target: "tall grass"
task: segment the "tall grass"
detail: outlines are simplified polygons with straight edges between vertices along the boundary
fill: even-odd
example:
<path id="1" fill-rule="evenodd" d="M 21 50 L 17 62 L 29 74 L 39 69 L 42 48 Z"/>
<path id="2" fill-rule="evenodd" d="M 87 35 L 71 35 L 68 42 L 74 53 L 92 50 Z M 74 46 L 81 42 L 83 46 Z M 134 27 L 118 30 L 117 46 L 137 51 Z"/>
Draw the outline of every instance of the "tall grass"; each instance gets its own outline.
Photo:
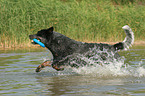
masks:
<path id="1" fill-rule="evenodd" d="M 28 36 L 29 34 L 33 34 L 37 32 L 38 30 L 52 26 L 56 27 L 55 28 L 55 31 L 59 32 L 73 39 L 75 39 L 81 41 L 85 41 L 102 42 L 106 41 L 110 42 L 111 41 L 115 42 L 124 40 L 125 34 L 121 28 L 123 26 L 127 24 L 128 25 L 133 29 L 135 36 L 135 40 L 139 41 L 140 40 L 145 40 L 145 2 L 142 0 L 135 1 L 133 0 L 129 0 L 131 1 L 124 0 L 124 2 L 121 0 L 0 0 L 0 47 L 11 47 L 24 46 L 28 46 L 30 43 Z"/>

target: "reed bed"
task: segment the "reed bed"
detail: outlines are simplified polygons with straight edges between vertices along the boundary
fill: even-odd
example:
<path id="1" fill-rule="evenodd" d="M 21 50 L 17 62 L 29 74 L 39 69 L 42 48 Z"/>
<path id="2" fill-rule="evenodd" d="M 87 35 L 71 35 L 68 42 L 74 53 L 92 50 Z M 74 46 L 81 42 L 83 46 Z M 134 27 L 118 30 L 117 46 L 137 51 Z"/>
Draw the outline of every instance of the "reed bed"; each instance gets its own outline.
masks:
<path id="1" fill-rule="evenodd" d="M 48 28 L 52 25 L 55 29 L 55 31 L 59 32 L 73 39 L 86 42 L 116 42 L 124 40 L 125 34 L 121 28 L 125 25 L 129 25 L 133 30 L 135 35 L 135 40 L 138 41 L 145 41 L 145 4 L 144 0 L 0 0 L 0 47 L 11 47 L 30 46 L 29 34 L 33 34 L 40 30 L 44 28 Z"/>

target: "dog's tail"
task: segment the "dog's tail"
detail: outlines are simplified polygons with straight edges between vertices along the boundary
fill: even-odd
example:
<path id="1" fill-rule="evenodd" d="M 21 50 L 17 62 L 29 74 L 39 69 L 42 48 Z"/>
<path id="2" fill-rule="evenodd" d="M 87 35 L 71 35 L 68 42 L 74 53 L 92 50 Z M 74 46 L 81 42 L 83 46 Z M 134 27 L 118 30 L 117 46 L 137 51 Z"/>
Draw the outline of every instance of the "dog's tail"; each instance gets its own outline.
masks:
<path id="1" fill-rule="evenodd" d="M 134 34 L 130 27 L 127 25 L 126 25 L 122 27 L 122 30 L 123 28 L 126 34 L 126 36 L 123 42 L 120 42 L 116 44 L 114 44 L 114 48 L 117 50 L 125 50 L 129 49 L 129 48 L 134 42 Z"/>

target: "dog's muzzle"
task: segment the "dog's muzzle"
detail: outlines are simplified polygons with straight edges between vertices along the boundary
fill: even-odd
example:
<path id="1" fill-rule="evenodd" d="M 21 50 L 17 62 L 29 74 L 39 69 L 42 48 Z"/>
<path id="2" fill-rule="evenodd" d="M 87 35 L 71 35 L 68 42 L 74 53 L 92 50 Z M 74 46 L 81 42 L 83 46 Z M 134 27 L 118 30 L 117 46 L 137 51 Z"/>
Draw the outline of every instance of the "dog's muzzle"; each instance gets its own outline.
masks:
<path id="1" fill-rule="evenodd" d="M 32 40 L 38 36 L 35 35 L 29 35 L 29 39 L 33 41 L 30 42 L 33 44 L 38 44 L 36 43 Z"/>

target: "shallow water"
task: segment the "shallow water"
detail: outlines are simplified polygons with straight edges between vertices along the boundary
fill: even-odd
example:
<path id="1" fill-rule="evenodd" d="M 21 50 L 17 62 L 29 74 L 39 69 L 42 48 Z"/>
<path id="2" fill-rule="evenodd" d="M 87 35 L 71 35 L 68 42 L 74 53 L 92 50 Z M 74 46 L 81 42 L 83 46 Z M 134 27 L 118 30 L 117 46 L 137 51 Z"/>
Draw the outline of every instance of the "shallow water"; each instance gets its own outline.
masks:
<path id="1" fill-rule="evenodd" d="M 122 51 L 118 53 L 126 59 L 122 62 L 116 64 L 116 65 L 112 64 L 104 66 L 90 67 L 83 67 L 78 69 L 74 69 L 68 68 L 61 72 L 58 72 L 53 69 L 49 67 L 46 68 L 39 73 L 35 73 L 35 68 L 40 64 L 46 59 L 51 59 L 52 58 L 50 52 L 46 51 L 45 49 L 37 50 L 32 49 L 30 50 L 1 50 L 0 53 L 0 95 L 5 96 L 9 95 L 20 96 L 20 95 L 25 96 L 43 96 L 47 95 L 46 96 L 50 95 L 55 96 L 61 95 L 62 96 L 70 96 L 74 95 L 79 96 L 105 96 L 130 95 L 134 95 L 145 96 L 145 46 L 136 46 L 131 48 L 131 49 L 127 51 Z"/>

